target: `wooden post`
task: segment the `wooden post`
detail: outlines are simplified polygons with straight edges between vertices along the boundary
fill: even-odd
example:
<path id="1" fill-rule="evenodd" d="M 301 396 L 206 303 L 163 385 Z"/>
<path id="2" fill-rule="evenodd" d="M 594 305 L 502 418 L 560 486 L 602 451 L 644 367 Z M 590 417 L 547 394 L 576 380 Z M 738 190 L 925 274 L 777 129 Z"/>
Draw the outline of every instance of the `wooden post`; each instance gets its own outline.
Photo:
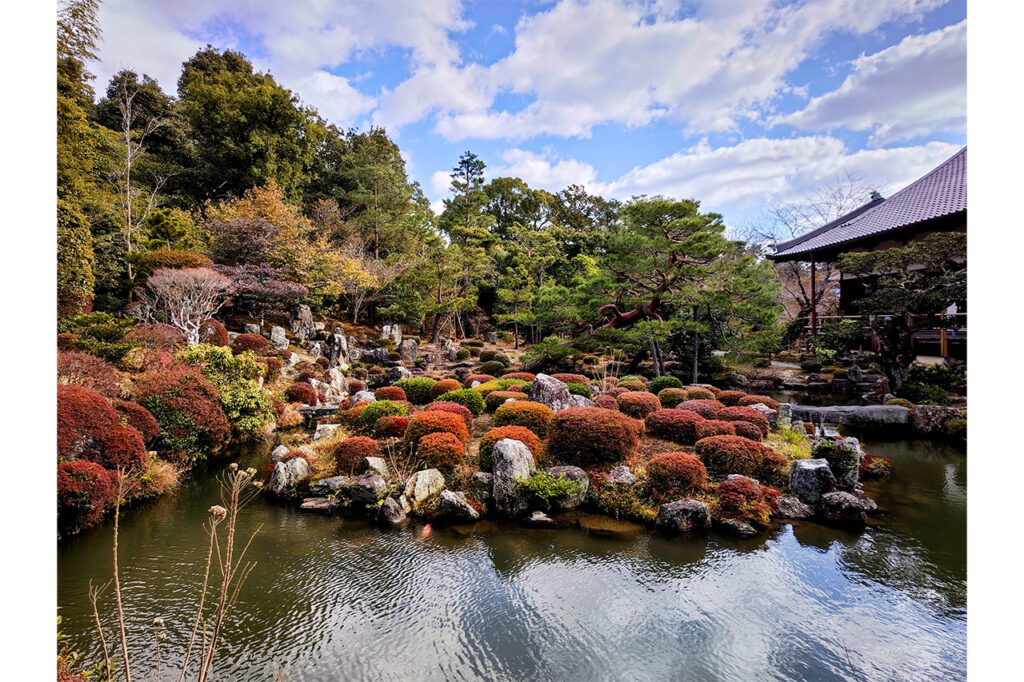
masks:
<path id="1" fill-rule="evenodd" d="M 812 337 L 817 338 L 817 318 L 816 281 L 816 265 L 814 253 L 812 252 L 810 257 L 811 293 L 811 331 Z"/>
<path id="2" fill-rule="evenodd" d="M 940 329 L 940 355 L 945 360 L 949 358 L 948 347 L 948 332 L 944 324 L 945 313 L 940 313 L 940 325 L 942 325 Z"/>

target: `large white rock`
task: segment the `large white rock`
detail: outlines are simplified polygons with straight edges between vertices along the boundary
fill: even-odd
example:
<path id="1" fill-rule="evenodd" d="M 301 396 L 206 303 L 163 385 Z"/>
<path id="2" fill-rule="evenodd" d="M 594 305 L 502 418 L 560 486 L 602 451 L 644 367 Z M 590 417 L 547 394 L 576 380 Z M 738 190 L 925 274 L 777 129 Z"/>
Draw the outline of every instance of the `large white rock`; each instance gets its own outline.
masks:
<path id="1" fill-rule="evenodd" d="M 415 472 L 407 481 L 404 493 L 400 498 L 399 502 L 405 512 L 416 509 L 424 503 L 427 499 L 445 489 L 444 477 L 438 469 L 428 469 Z"/>
<path id="2" fill-rule="evenodd" d="M 277 350 L 285 350 L 288 346 L 288 341 L 286 335 L 286 330 L 280 326 L 275 326 L 271 328 L 270 335 L 270 340 Z"/>
<path id="3" fill-rule="evenodd" d="M 546 374 L 541 373 L 537 375 L 532 383 L 529 397 L 531 401 L 542 403 L 546 405 L 556 412 L 570 407 L 577 406 L 577 400 L 569 391 L 568 387 L 565 383 Z"/>
<path id="4" fill-rule="evenodd" d="M 272 494 L 278 497 L 294 497 L 299 483 L 310 475 L 309 464 L 303 459 L 297 457 L 284 462 L 278 462 L 273 469 L 266 489 Z"/>
<path id="5" fill-rule="evenodd" d="M 322 439 L 329 438 L 337 431 L 341 428 L 341 424 L 318 424 L 313 436 L 313 441 L 317 441 Z"/>
<path id="6" fill-rule="evenodd" d="M 521 441 L 510 439 L 502 439 L 495 444 L 492 451 L 493 471 L 493 492 L 496 511 L 511 517 L 518 516 L 528 510 L 529 502 L 528 497 L 520 487 L 518 481 L 528 479 L 537 469 L 532 453 Z"/>

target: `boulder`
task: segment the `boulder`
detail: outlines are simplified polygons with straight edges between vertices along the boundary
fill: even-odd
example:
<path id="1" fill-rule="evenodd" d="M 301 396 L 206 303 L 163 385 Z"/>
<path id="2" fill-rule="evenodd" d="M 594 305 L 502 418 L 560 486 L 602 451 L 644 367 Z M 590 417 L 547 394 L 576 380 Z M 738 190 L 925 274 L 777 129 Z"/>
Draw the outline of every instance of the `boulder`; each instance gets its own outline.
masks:
<path id="1" fill-rule="evenodd" d="M 309 483 L 309 491 L 311 495 L 318 496 L 338 495 L 347 482 L 349 477 L 343 476 L 336 476 Z"/>
<path id="2" fill-rule="evenodd" d="M 631 486 L 635 484 L 639 481 L 638 477 L 632 474 L 628 467 L 620 465 L 613 469 L 607 480 L 614 485 Z"/>
<path id="3" fill-rule="evenodd" d="M 329 362 L 329 368 L 340 367 L 344 370 L 348 368 L 349 350 L 349 345 L 341 328 L 337 327 L 327 339 L 327 343 Z"/>
<path id="4" fill-rule="evenodd" d="M 243 326 L 244 333 L 251 334 L 255 334 L 259 335 L 261 332 L 259 324 L 249 323 L 245 323 Z"/>
<path id="5" fill-rule="evenodd" d="M 851 365 L 847 372 L 847 376 L 849 380 L 855 383 L 863 381 L 864 373 L 862 369 L 856 364 Z"/>
<path id="6" fill-rule="evenodd" d="M 491 343 L 493 344 L 497 343 L 497 333 L 493 331 L 489 331 L 484 334 L 484 341 L 487 343 Z"/>
<path id="7" fill-rule="evenodd" d="M 283 350 L 288 348 L 288 341 L 286 335 L 286 330 L 280 326 L 272 326 L 270 333 L 270 340 L 271 342 L 277 350 Z"/>
<path id="8" fill-rule="evenodd" d="M 826 459 L 797 459 L 792 464 L 790 479 L 790 487 L 792 491 L 802 502 L 813 505 L 818 503 L 822 496 L 835 490 L 836 481 Z"/>
<path id="9" fill-rule="evenodd" d="M 719 529 L 724 532 L 741 537 L 749 537 L 757 535 L 759 532 L 754 526 L 745 520 L 732 518 L 716 519 L 716 524 Z"/>
<path id="10" fill-rule="evenodd" d="M 299 511 L 307 512 L 327 514 L 336 512 L 341 508 L 341 504 L 335 500 L 330 499 L 326 497 L 312 497 L 308 498 L 304 498 L 299 507 Z"/>
<path id="11" fill-rule="evenodd" d="M 575 402 L 566 384 L 546 374 L 537 374 L 532 384 L 529 396 L 530 401 L 542 403 L 546 405 L 556 412 L 574 406 Z"/>
<path id="12" fill-rule="evenodd" d="M 931 436 L 945 436 L 947 432 L 946 425 L 951 419 L 959 419 L 963 417 L 960 408 L 934 405 L 917 405 L 914 409 L 912 419 L 912 425 L 915 431 L 921 434 Z"/>
<path id="13" fill-rule="evenodd" d="M 407 512 L 418 508 L 430 497 L 445 489 L 444 477 L 438 469 L 428 469 L 415 472 L 408 480 L 403 494 L 399 500 L 403 510 Z"/>
<path id="14" fill-rule="evenodd" d="M 490 505 L 493 500 L 493 475 L 488 472 L 478 471 L 474 476 L 470 486 L 470 491 L 474 496 L 474 498 L 479 500 L 485 505 Z"/>
<path id="15" fill-rule="evenodd" d="M 594 402 L 584 396 L 574 394 L 570 394 L 569 399 L 569 407 L 594 407 Z"/>
<path id="16" fill-rule="evenodd" d="M 295 497 L 298 485 L 310 475 L 310 469 L 308 463 L 303 459 L 297 457 L 283 462 L 279 461 L 275 465 L 267 485 L 267 491 L 278 498 L 288 498 Z"/>
<path id="17" fill-rule="evenodd" d="M 398 502 L 393 498 L 389 497 L 383 501 L 378 510 L 376 519 L 379 524 L 386 526 L 395 526 L 399 525 L 407 520 L 407 516 Z"/>
<path id="18" fill-rule="evenodd" d="M 329 438 L 343 426 L 339 424 L 318 424 L 313 435 L 313 441 L 317 441 L 322 439 Z"/>
<path id="19" fill-rule="evenodd" d="M 364 460 L 364 470 L 368 473 L 375 473 L 386 481 L 390 479 L 391 475 L 388 467 L 384 459 L 379 457 L 366 457 Z"/>
<path id="20" fill-rule="evenodd" d="M 789 403 L 780 403 L 777 418 L 777 426 L 780 428 L 790 428 L 792 424 L 792 405 Z"/>
<path id="21" fill-rule="evenodd" d="M 451 362 L 455 361 L 457 357 L 457 353 L 458 349 L 451 339 L 446 338 L 442 343 L 440 351 L 442 356 L 446 361 Z"/>
<path id="22" fill-rule="evenodd" d="M 292 320 L 291 325 L 292 333 L 297 336 L 300 342 L 305 342 L 310 339 L 315 331 L 310 307 L 304 304 L 299 306 L 296 319 Z"/>
<path id="23" fill-rule="evenodd" d="M 283 362 L 284 366 L 289 367 L 294 367 L 299 361 L 299 357 L 297 353 L 289 352 L 284 354 L 283 358 Z"/>
<path id="24" fill-rule="evenodd" d="M 557 523 L 542 511 L 534 511 L 530 516 L 523 519 L 523 523 L 534 528 L 551 529 L 557 529 Z"/>
<path id="25" fill-rule="evenodd" d="M 840 462 L 838 461 L 830 463 L 830 467 L 836 479 L 837 488 L 844 490 L 853 490 L 858 486 L 860 464 L 864 454 L 863 449 L 858 439 L 854 437 L 846 437 L 837 442 L 837 446 L 856 454 L 855 458 L 851 457 L 849 461 Z"/>
<path id="26" fill-rule="evenodd" d="M 461 492 L 453 492 L 449 490 L 443 490 L 440 494 L 438 508 L 441 520 L 448 523 L 455 524 L 473 523 L 479 519 L 479 513 L 467 502 L 465 494 Z"/>
<path id="27" fill-rule="evenodd" d="M 382 339 L 390 339 L 397 346 L 401 344 L 403 339 L 401 327 L 398 323 L 393 325 L 384 325 L 379 338 Z"/>
<path id="28" fill-rule="evenodd" d="M 495 507 L 500 513 L 510 517 L 519 516 L 528 509 L 529 501 L 526 492 L 518 485 L 518 481 L 528 479 L 536 469 L 535 461 L 531 452 L 521 441 L 509 439 L 502 439 L 495 444 L 492 451 L 493 471 L 493 491 Z"/>
<path id="29" fill-rule="evenodd" d="M 775 503 L 775 516 L 787 519 L 808 519 L 813 517 L 815 511 L 813 507 L 800 501 L 797 497 L 779 497 Z"/>
<path id="30" fill-rule="evenodd" d="M 340 492 L 354 505 L 375 505 L 386 490 L 387 486 L 383 478 L 375 473 L 366 473 L 349 479 Z"/>
<path id="31" fill-rule="evenodd" d="M 398 351 L 400 354 L 403 362 L 411 364 L 416 362 L 418 358 L 418 343 L 413 339 L 405 339 L 399 346 Z"/>
<path id="32" fill-rule="evenodd" d="M 820 503 L 821 516 L 826 522 L 843 526 L 864 526 L 867 522 L 867 513 L 877 510 L 877 505 L 869 498 L 839 491 L 828 493 L 822 496 Z"/>
<path id="33" fill-rule="evenodd" d="M 288 451 L 287 447 L 283 445 L 279 445 L 271 452 L 271 459 L 273 463 L 277 463 Z"/>
<path id="34" fill-rule="evenodd" d="M 346 377 L 338 366 L 328 369 L 325 375 L 326 379 L 332 390 L 340 395 L 346 393 L 348 386 Z"/>
<path id="35" fill-rule="evenodd" d="M 680 500 L 660 505 L 655 523 L 655 527 L 659 530 L 669 533 L 687 532 L 693 530 L 706 529 L 711 526 L 711 518 L 707 505 L 697 500 Z"/>
<path id="36" fill-rule="evenodd" d="M 800 421 L 810 422 L 817 424 L 823 421 L 833 424 L 840 424 L 852 426 L 875 426 L 904 425 L 910 423 L 910 409 L 894 405 L 835 406 L 821 407 L 792 404 L 792 419 Z"/>
<path id="37" fill-rule="evenodd" d="M 763 414 L 769 422 L 770 426 L 774 429 L 777 425 L 777 411 L 762 403 L 756 403 L 750 406 Z"/>
<path id="38" fill-rule="evenodd" d="M 386 369 L 384 375 L 383 375 L 387 385 L 393 384 L 401 379 L 410 378 L 413 376 L 411 371 L 401 366 L 394 366 Z"/>
<path id="39" fill-rule="evenodd" d="M 370 391 L 366 390 L 362 390 L 357 392 L 353 396 L 353 404 L 361 402 L 372 402 L 376 401 L 374 393 Z"/>
<path id="40" fill-rule="evenodd" d="M 360 359 L 363 363 L 371 364 L 384 365 L 388 360 L 388 350 L 383 347 L 379 347 L 368 350 L 363 350 Z"/>
<path id="41" fill-rule="evenodd" d="M 550 475 L 556 477 L 562 476 L 580 484 L 579 490 L 576 494 L 559 496 L 550 500 L 551 506 L 554 511 L 568 511 L 576 508 L 583 503 L 589 488 L 589 477 L 583 469 L 575 466 L 554 466 L 545 471 Z"/>

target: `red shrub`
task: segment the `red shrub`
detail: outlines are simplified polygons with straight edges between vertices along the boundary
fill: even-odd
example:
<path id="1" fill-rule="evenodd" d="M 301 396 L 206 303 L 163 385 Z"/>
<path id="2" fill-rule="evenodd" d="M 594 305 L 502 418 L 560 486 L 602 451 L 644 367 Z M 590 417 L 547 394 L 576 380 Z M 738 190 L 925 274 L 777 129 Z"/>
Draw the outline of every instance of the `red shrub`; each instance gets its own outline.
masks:
<path id="1" fill-rule="evenodd" d="M 109 504 L 113 501 L 115 494 L 115 476 L 97 463 L 81 460 L 58 463 L 57 479 L 58 531 L 61 536 L 71 535 L 94 525 L 102 519 Z"/>
<path id="2" fill-rule="evenodd" d="M 464 419 L 466 424 L 467 430 L 471 430 L 473 425 L 473 416 L 471 411 L 466 407 L 460 404 L 452 402 L 440 402 L 436 403 L 431 403 L 424 411 L 440 411 L 452 413 Z"/>
<path id="3" fill-rule="evenodd" d="M 763 444 L 738 436 L 722 435 L 702 439 L 696 442 L 696 453 L 704 462 L 709 472 L 715 475 L 741 474 L 774 483 L 781 478 L 788 467 L 788 459 Z"/>
<path id="4" fill-rule="evenodd" d="M 513 372 L 505 374 L 500 377 L 502 379 L 506 379 L 521 380 L 527 382 L 531 382 L 535 380 L 536 376 L 535 374 L 527 372 Z"/>
<path id="5" fill-rule="evenodd" d="M 577 383 L 589 386 L 591 380 L 583 375 L 571 373 L 557 373 L 550 376 L 566 384 L 571 383 Z M 530 379 L 531 382 L 534 379 Z"/>
<path id="6" fill-rule="evenodd" d="M 557 461 L 584 467 L 594 464 L 616 462 L 626 457 L 637 447 L 642 429 L 642 423 L 632 419 L 623 413 L 595 407 L 565 409 L 556 414 L 551 424 L 548 452 Z"/>
<path id="7" fill-rule="evenodd" d="M 120 373 L 112 364 L 91 354 L 81 351 L 59 351 L 57 358 L 57 378 L 58 384 L 83 386 L 109 398 L 117 398 L 121 396 Z"/>
<path id="8" fill-rule="evenodd" d="M 374 426 L 374 434 L 379 438 L 401 438 L 405 434 L 409 421 L 408 417 L 392 416 L 385 416 L 378 419 Z"/>
<path id="9" fill-rule="evenodd" d="M 147 461 L 147 452 L 139 432 L 132 428 L 121 425 L 119 416 L 106 398 L 94 391 L 78 386 L 61 385 L 57 391 L 57 415 L 58 461 L 68 461 L 82 459 L 96 463 L 107 469 L 141 469 Z"/>
<path id="10" fill-rule="evenodd" d="M 602 395 L 607 395 L 616 398 L 621 395 L 625 393 L 629 392 L 629 389 L 617 386 L 606 390 Z"/>
<path id="11" fill-rule="evenodd" d="M 660 391 L 657 395 L 662 407 L 666 409 L 671 409 L 676 407 L 687 400 L 687 393 L 685 389 L 679 388 L 673 388 L 669 387 Z"/>
<path id="12" fill-rule="evenodd" d="M 450 471 L 463 462 L 465 445 L 457 436 L 446 432 L 436 432 L 425 435 L 420 438 L 417 449 L 418 456 L 423 459 L 427 468 L 434 468 L 444 471 Z"/>
<path id="13" fill-rule="evenodd" d="M 229 341 L 227 331 L 224 325 L 218 321 L 212 318 L 205 321 L 200 328 L 200 340 L 204 343 L 216 346 L 229 346 Z"/>
<path id="14" fill-rule="evenodd" d="M 528 400 L 528 394 L 516 391 L 493 391 L 487 394 L 485 401 L 486 403 L 486 409 L 493 412 L 509 399 L 518 400 Z"/>
<path id="15" fill-rule="evenodd" d="M 534 432 L 539 438 L 547 437 L 554 414 L 551 408 L 541 403 L 529 401 L 516 401 L 509 403 L 505 403 L 496 409 L 493 422 L 494 426 L 523 426 Z"/>
<path id="16" fill-rule="evenodd" d="M 237 336 L 231 346 L 234 353 L 239 353 L 247 351 L 251 351 L 259 355 L 265 355 L 270 349 L 270 345 L 269 341 L 259 334 L 244 333 Z"/>
<path id="17" fill-rule="evenodd" d="M 453 379 L 444 379 L 434 384 L 430 389 L 430 393 L 431 401 L 442 395 L 449 392 L 462 389 L 463 387 L 461 383 Z"/>
<path id="18" fill-rule="evenodd" d="M 647 464 L 648 481 L 652 498 L 660 502 L 675 499 L 701 490 L 706 483 L 707 473 L 703 463 L 695 456 L 682 452 L 672 452 L 655 455 Z"/>
<path id="19" fill-rule="evenodd" d="M 688 411 L 696 413 L 706 419 L 715 419 L 718 411 L 724 407 L 720 402 L 713 400 L 688 400 L 679 404 L 676 409 Z"/>
<path id="20" fill-rule="evenodd" d="M 317 395 L 310 384 L 302 382 L 294 382 L 285 389 L 285 396 L 288 402 L 301 403 L 312 406 L 317 405 Z"/>
<path id="21" fill-rule="evenodd" d="M 473 382 L 484 383 L 495 379 L 494 376 L 487 374 L 475 374 L 467 376 L 464 380 L 463 385 L 468 388 L 472 386 Z"/>
<path id="22" fill-rule="evenodd" d="M 378 456 L 378 442 L 371 438 L 363 436 L 353 436 L 341 441 L 335 449 L 334 454 L 338 473 L 350 475 L 361 470 L 364 464 L 364 458 Z"/>
<path id="23" fill-rule="evenodd" d="M 721 420 L 708 419 L 700 422 L 695 429 L 696 440 L 700 440 L 709 437 L 723 435 L 736 435 L 736 431 L 733 425 L 735 423 Z"/>
<path id="24" fill-rule="evenodd" d="M 420 413 L 410 418 L 404 438 L 406 444 L 416 446 L 422 437 L 430 433 L 443 432 L 451 433 L 464 443 L 468 443 L 469 435 L 464 418 L 450 412 L 434 410 Z"/>
<path id="25" fill-rule="evenodd" d="M 727 407 L 719 411 L 717 415 L 717 419 L 728 421 L 744 421 L 756 425 L 761 431 L 763 436 L 767 436 L 770 431 L 770 424 L 767 418 L 762 413 L 755 409 L 750 407 Z"/>
<path id="26" fill-rule="evenodd" d="M 751 406 L 758 403 L 764 404 L 777 412 L 779 409 L 779 403 L 775 400 L 767 396 L 761 395 L 747 395 L 740 399 L 737 404 L 739 406 Z"/>
<path id="27" fill-rule="evenodd" d="M 220 448 L 230 436 L 230 425 L 218 400 L 218 392 L 202 374 L 199 370 L 182 365 L 173 365 L 146 373 L 138 378 L 135 385 L 136 400 L 152 414 L 161 426 L 161 432 L 158 438 L 158 449 L 165 449 L 180 454 L 208 453 Z"/>
<path id="28" fill-rule="evenodd" d="M 366 390 L 366 384 L 362 381 L 355 379 L 348 379 L 347 386 L 350 393 L 354 394 L 360 391 Z"/>
<path id="29" fill-rule="evenodd" d="M 692 445 L 697 441 L 696 428 L 703 420 L 701 416 L 692 412 L 670 409 L 663 409 L 650 414 L 645 421 L 646 432 L 655 437 L 687 445 Z"/>
<path id="30" fill-rule="evenodd" d="M 762 527 L 766 527 L 770 521 L 771 510 L 779 495 L 778 491 L 748 478 L 741 477 L 719 483 L 716 490 L 719 497 L 719 515 L 724 518 L 742 519 Z"/>
<path id="31" fill-rule="evenodd" d="M 158 423 L 151 413 L 144 407 L 136 402 L 119 400 L 114 402 L 113 406 L 129 427 L 135 429 L 141 436 L 145 445 L 151 443 L 158 437 L 160 428 Z"/>
<path id="32" fill-rule="evenodd" d="M 275 357 L 262 357 L 257 359 L 257 361 L 267 366 L 267 369 L 265 375 L 265 382 L 270 383 L 277 380 L 280 376 L 282 366 L 282 362 Z"/>
<path id="33" fill-rule="evenodd" d="M 646 383 L 636 380 L 629 380 L 627 381 L 622 381 L 617 384 L 617 388 L 621 388 L 627 391 L 633 392 L 646 391 Z"/>
<path id="34" fill-rule="evenodd" d="M 328 369 L 330 364 L 328 358 L 322 356 L 315 359 L 315 364 L 322 369 Z"/>
<path id="35" fill-rule="evenodd" d="M 605 394 L 597 397 L 594 401 L 594 406 L 601 408 L 619 411 L 618 403 L 615 397 Z"/>
<path id="36" fill-rule="evenodd" d="M 403 401 L 407 400 L 405 391 L 402 388 L 394 386 L 388 386 L 377 389 L 374 393 L 375 397 L 379 400 Z"/>
<path id="37" fill-rule="evenodd" d="M 718 393 L 717 400 L 727 406 L 733 406 L 737 405 L 739 400 L 747 395 L 745 392 L 736 390 L 725 390 Z"/>
<path id="38" fill-rule="evenodd" d="M 493 467 L 492 453 L 494 445 L 499 441 L 507 438 L 522 442 L 530 451 L 536 460 L 541 454 L 541 443 L 538 437 L 526 427 L 518 426 L 504 426 L 490 429 L 480 440 L 479 449 L 479 465 L 481 470 L 490 471 Z"/>
<path id="39" fill-rule="evenodd" d="M 806 433 L 812 434 L 815 433 L 815 425 L 811 422 L 803 422 L 803 426 Z"/>
<path id="40" fill-rule="evenodd" d="M 150 349 L 160 351 L 170 351 L 183 344 L 184 339 L 180 331 L 169 325 L 157 323 L 149 325 L 137 325 L 124 337 L 124 341 L 136 341 Z"/>
<path id="41" fill-rule="evenodd" d="M 661 409 L 661 404 L 657 396 L 651 393 L 643 391 L 630 391 L 617 396 L 617 400 L 619 405 L 619 409 L 628 416 L 638 419 L 643 419 L 657 410 Z"/>
<path id="42" fill-rule="evenodd" d="M 59 333 L 57 336 L 57 346 L 58 350 L 68 350 L 68 351 L 77 349 L 78 335 L 71 333 Z"/>
<path id="43" fill-rule="evenodd" d="M 742 421 L 738 421 L 734 422 L 722 422 L 733 424 L 735 434 L 755 441 L 762 441 L 764 437 L 759 427 L 751 423 Z"/>

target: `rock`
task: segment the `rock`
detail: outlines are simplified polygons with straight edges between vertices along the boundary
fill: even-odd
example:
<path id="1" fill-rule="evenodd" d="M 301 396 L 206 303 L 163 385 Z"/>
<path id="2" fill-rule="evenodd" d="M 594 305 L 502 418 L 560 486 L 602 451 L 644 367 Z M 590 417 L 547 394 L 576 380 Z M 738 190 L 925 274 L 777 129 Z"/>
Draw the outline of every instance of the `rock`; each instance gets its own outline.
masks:
<path id="1" fill-rule="evenodd" d="M 910 409 L 894 405 L 839 406 L 820 407 L 792 404 L 792 419 L 799 421 L 811 422 L 817 424 L 823 420 L 829 423 L 853 426 L 896 425 L 904 425 L 910 423 Z"/>
<path id="2" fill-rule="evenodd" d="M 385 481 L 381 476 L 373 473 L 366 473 L 349 479 L 341 492 L 353 505 L 367 505 L 376 504 L 387 488 Z"/>
<path id="3" fill-rule="evenodd" d="M 386 369 L 384 375 L 383 375 L 387 386 L 402 379 L 411 378 L 413 375 L 411 371 L 401 366 L 394 366 Z"/>
<path id="4" fill-rule="evenodd" d="M 400 343 L 398 350 L 401 356 L 403 362 L 411 364 L 416 362 L 418 358 L 418 343 L 413 339 L 405 339 Z"/>
<path id="5" fill-rule="evenodd" d="M 286 335 L 286 331 L 283 327 L 277 326 L 272 326 L 270 333 L 270 340 L 271 342 L 277 350 L 283 350 L 288 348 L 288 341 Z"/>
<path id="6" fill-rule="evenodd" d="M 550 502 L 554 511 L 568 511 L 574 509 L 584 502 L 589 486 L 589 478 L 584 470 L 575 466 L 554 466 L 545 471 L 550 475 L 556 477 L 563 476 L 582 485 L 576 494 L 553 498 Z"/>
<path id="7" fill-rule="evenodd" d="M 299 362 L 299 358 L 297 353 L 290 352 L 284 355 L 284 365 L 288 367 L 294 367 Z"/>
<path id="8" fill-rule="evenodd" d="M 775 516 L 787 519 L 808 519 L 814 517 L 814 508 L 811 506 L 802 502 L 797 497 L 781 497 L 776 500 L 775 507 Z"/>
<path id="9" fill-rule="evenodd" d="M 726 478 L 727 481 L 743 480 L 748 482 L 752 485 L 759 486 L 760 482 L 756 479 L 744 475 L 736 474 L 729 474 Z"/>
<path id="10" fill-rule="evenodd" d="M 753 525 L 743 519 L 725 518 L 716 520 L 716 525 L 724 532 L 741 537 L 749 537 L 757 535 L 759 532 Z"/>
<path id="11" fill-rule="evenodd" d="M 555 521 L 542 511 L 534 511 L 531 515 L 523 520 L 524 523 L 532 527 L 546 529 L 556 529 L 557 527 Z"/>
<path id="12" fill-rule="evenodd" d="M 402 332 L 401 327 L 398 323 L 393 325 L 384 325 L 381 332 L 380 339 L 391 339 L 396 346 L 400 345 L 402 342 Z"/>
<path id="13" fill-rule="evenodd" d="M 325 375 L 326 379 L 332 390 L 340 395 L 346 393 L 348 387 L 347 380 L 341 369 L 338 367 L 333 367 L 328 369 Z"/>
<path id="14" fill-rule="evenodd" d="M 286 461 L 276 463 L 270 477 L 267 487 L 268 492 L 277 497 L 282 498 L 294 497 L 299 484 L 309 476 L 310 472 L 309 465 L 304 459 L 297 457 Z"/>
<path id="15" fill-rule="evenodd" d="M 370 391 L 366 390 L 362 390 L 357 392 L 353 396 L 353 404 L 361 402 L 372 402 L 376 401 L 374 393 Z"/>
<path id="16" fill-rule="evenodd" d="M 574 405 L 574 401 L 566 384 L 546 374 L 537 374 L 532 384 L 529 396 L 530 401 L 543 403 L 556 412 L 565 409 Z"/>
<path id="17" fill-rule="evenodd" d="M 476 499 L 480 500 L 485 505 L 490 505 L 493 500 L 493 475 L 488 472 L 478 471 L 474 476 L 470 486 L 470 490 Z"/>
<path id="18" fill-rule="evenodd" d="M 308 305 L 303 304 L 299 306 L 296 319 L 291 322 L 292 333 L 298 337 L 299 341 L 303 343 L 310 339 L 315 331 L 313 324 L 311 309 Z"/>
<path id="19" fill-rule="evenodd" d="M 856 364 L 854 364 L 848 368 L 847 375 L 848 379 L 855 383 L 863 381 L 864 374 L 863 370 Z"/>
<path id="20" fill-rule="evenodd" d="M 594 407 L 594 402 L 584 396 L 574 394 L 570 394 L 569 399 L 569 407 Z"/>
<path id="21" fill-rule="evenodd" d="M 249 323 L 245 323 L 243 326 L 244 333 L 250 334 L 254 334 L 259 335 L 261 332 L 259 324 Z"/>
<path id="22" fill-rule="evenodd" d="M 800 459 L 793 462 L 790 477 L 790 487 L 793 493 L 803 502 L 809 504 L 816 504 L 822 496 L 835 490 L 836 481 L 826 459 Z"/>
<path id="23" fill-rule="evenodd" d="M 484 341 L 487 343 L 491 343 L 493 344 L 497 343 L 497 333 L 493 331 L 489 331 L 484 334 Z"/>
<path id="24" fill-rule="evenodd" d="M 313 442 L 318 441 L 325 438 L 329 438 L 343 426 L 339 424 L 318 424 L 313 436 Z"/>
<path id="25" fill-rule="evenodd" d="M 628 467 L 620 465 L 612 471 L 608 478 L 608 482 L 616 485 L 629 486 L 636 484 L 640 479 L 631 473 Z"/>
<path id="26" fill-rule="evenodd" d="M 414 510 L 419 508 L 427 499 L 445 489 L 444 477 L 438 469 L 428 469 L 415 472 L 408 480 L 403 494 L 399 501 L 404 511 Z"/>
<path id="27" fill-rule="evenodd" d="M 877 505 L 867 497 L 859 496 L 846 492 L 831 492 L 822 496 L 820 505 L 822 518 L 826 521 L 837 525 L 852 526 L 864 526 L 867 522 L 867 513 L 877 510 Z"/>
<path id="28" fill-rule="evenodd" d="M 708 508 L 704 503 L 697 500 L 680 500 L 660 505 L 655 523 L 655 526 L 658 530 L 669 533 L 687 532 L 692 530 L 705 529 L 711 527 L 711 518 Z"/>
<path id="29" fill-rule="evenodd" d="M 348 477 L 344 476 L 335 476 L 310 483 L 309 488 L 310 494 L 316 496 L 324 496 L 333 495 L 337 496 L 348 481 Z"/>
<path id="30" fill-rule="evenodd" d="M 279 445 L 271 452 L 271 458 L 273 463 L 277 463 L 288 451 L 287 447 L 283 445 Z"/>
<path id="31" fill-rule="evenodd" d="M 931 436 L 945 436 L 947 432 L 946 425 L 951 419 L 959 419 L 963 417 L 960 408 L 934 405 L 917 405 L 914 409 L 911 422 L 914 429 L 921 434 Z"/>
<path id="32" fill-rule="evenodd" d="M 510 517 L 518 516 L 528 509 L 528 497 L 525 491 L 518 485 L 518 481 L 528 479 L 536 469 L 535 461 L 531 452 L 521 441 L 505 438 L 495 444 L 492 451 L 493 471 L 493 491 L 495 507 L 500 513 Z"/>
<path id="33" fill-rule="evenodd" d="M 347 370 L 349 355 L 349 345 L 343 331 L 340 327 L 336 327 L 327 340 L 329 363 L 329 368 L 333 368 L 337 366 Z"/>
<path id="34" fill-rule="evenodd" d="M 792 424 L 792 405 L 789 403 L 780 403 L 777 419 L 777 426 L 780 428 L 790 428 Z"/>
<path id="35" fill-rule="evenodd" d="M 577 519 L 577 525 L 591 534 L 596 536 L 625 538 L 635 536 L 641 533 L 645 530 L 644 526 L 630 521 L 611 518 L 603 515 L 582 513 Z"/>
<path id="36" fill-rule="evenodd" d="M 443 342 L 440 349 L 441 354 L 445 360 L 452 362 L 456 360 L 458 348 L 457 348 L 450 338 L 446 338 Z"/>
<path id="37" fill-rule="evenodd" d="M 328 499 L 327 497 L 311 497 L 309 498 L 304 498 L 299 508 L 300 511 L 327 514 L 336 512 L 341 509 L 341 504 L 335 500 Z"/>
<path id="38" fill-rule="evenodd" d="M 389 497 L 383 501 L 378 510 L 376 519 L 379 524 L 387 526 L 396 526 L 406 521 L 407 517 L 398 502 L 393 498 Z"/>
<path id="39" fill-rule="evenodd" d="M 777 426 L 777 411 L 762 403 L 756 403 L 750 406 L 763 414 L 769 422 L 771 427 L 774 428 Z"/>
<path id="40" fill-rule="evenodd" d="M 441 517 L 445 522 L 454 524 L 473 523 L 479 519 L 479 514 L 466 500 L 465 494 L 461 492 L 456 493 L 449 490 L 443 490 L 440 494 L 438 508 Z"/>
<path id="41" fill-rule="evenodd" d="M 391 475 L 387 465 L 384 459 L 379 457 L 364 457 L 365 471 L 369 473 L 374 473 L 380 476 L 386 481 L 390 479 Z"/>
<path id="42" fill-rule="evenodd" d="M 856 488 L 859 482 L 859 476 L 860 464 L 864 454 L 863 449 L 858 439 L 854 437 L 846 437 L 838 441 L 837 446 L 856 453 L 856 458 L 851 458 L 849 462 L 831 462 L 830 467 L 836 479 L 837 488 L 844 490 L 852 490 Z"/>

